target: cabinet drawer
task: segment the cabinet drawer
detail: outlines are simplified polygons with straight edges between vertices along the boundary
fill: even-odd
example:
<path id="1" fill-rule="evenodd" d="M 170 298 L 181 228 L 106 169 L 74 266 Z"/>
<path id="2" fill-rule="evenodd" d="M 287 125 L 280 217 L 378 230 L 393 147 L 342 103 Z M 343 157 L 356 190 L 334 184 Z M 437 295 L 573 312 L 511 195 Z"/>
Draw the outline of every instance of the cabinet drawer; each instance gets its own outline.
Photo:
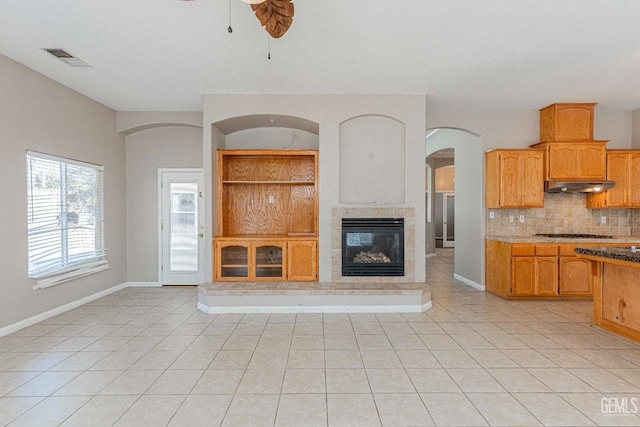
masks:
<path id="1" fill-rule="evenodd" d="M 559 246 L 559 252 L 560 256 L 576 256 L 575 252 L 574 251 L 576 245 L 570 244 L 564 244 Z"/>
<path id="2" fill-rule="evenodd" d="M 535 255 L 538 256 L 557 256 L 558 254 L 558 246 L 556 245 L 536 245 L 535 248 Z"/>
<path id="3" fill-rule="evenodd" d="M 512 247 L 512 256 L 534 256 L 535 254 L 535 249 L 534 245 L 528 244 L 513 244 Z"/>

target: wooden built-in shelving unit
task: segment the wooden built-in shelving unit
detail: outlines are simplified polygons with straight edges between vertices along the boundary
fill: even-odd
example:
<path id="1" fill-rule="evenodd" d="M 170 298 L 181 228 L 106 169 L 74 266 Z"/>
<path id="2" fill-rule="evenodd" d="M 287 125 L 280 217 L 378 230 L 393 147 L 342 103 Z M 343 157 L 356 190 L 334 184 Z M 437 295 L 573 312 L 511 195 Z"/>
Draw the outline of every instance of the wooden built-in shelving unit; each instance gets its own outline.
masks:
<path id="1" fill-rule="evenodd" d="M 214 276 L 216 280 L 317 280 L 318 193 L 317 188 L 318 162 L 318 150 L 239 150 L 223 149 L 218 151 L 218 166 L 217 187 L 218 197 L 217 220 L 217 235 L 214 240 Z"/>

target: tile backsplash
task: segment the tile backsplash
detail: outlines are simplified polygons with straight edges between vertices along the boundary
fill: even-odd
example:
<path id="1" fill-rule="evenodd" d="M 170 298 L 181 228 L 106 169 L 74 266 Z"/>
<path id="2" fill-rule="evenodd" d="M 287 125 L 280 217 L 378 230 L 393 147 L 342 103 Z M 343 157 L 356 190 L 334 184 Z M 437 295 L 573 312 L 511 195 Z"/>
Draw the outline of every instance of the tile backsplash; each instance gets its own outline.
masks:
<path id="1" fill-rule="evenodd" d="M 506 236 L 531 235 L 538 233 L 577 233 L 600 234 L 618 236 L 640 236 L 640 212 L 634 213 L 635 209 L 586 209 L 586 194 L 563 194 L 545 193 L 544 208 L 518 209 L 487 209 L 486 214 L 486 234 Z M 525 223 L 519 223 L 520 215 L 524 215 Z M 607 217 L 604 225 L 601 220 L 602 216 Z M 494 213 L 494 218 L 490 219 L 490 212 Z M 513 216 L 513 223 L 509 220 Z"/>

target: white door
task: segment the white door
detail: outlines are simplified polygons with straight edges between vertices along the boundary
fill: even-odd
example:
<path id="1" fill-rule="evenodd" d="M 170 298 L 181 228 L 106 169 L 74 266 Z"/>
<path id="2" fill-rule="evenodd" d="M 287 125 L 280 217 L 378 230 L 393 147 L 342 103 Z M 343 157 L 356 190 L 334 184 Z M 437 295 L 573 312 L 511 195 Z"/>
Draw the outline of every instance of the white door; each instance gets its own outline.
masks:
<path id="1" fill-rule="evenodd" d="M 443 247 L 454 247 L 454 235 L 455 230 L 454 225 L 455 225 L 454 218 L 455 197 L 454 193 L 443 193 Z"/>
<path id="2" fill-rule="evenodd" d="M 204 183 L 203 173 L 200 169 L 185 171 L 159 171 L 161 200 L 160 207 L 160 267 L 159 277 L 161 285 L 197 285 L 203 282 L 204 248 L 204 205 L 202 195 Z"/>

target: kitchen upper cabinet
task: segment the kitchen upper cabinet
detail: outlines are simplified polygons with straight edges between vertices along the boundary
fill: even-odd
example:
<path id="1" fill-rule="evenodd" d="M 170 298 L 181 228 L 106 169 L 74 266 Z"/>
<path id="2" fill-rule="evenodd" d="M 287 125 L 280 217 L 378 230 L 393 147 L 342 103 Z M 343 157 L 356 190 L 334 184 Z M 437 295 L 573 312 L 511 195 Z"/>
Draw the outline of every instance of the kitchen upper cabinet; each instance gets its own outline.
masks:
<path id="1" fill-rule="evenodd" d="M 547 142 L 535 144 L 530 147 L 535 148 L 541 148 L 545 149 L 545 179 L 554 181 L 563 180 L 602 180 L 606 179 L 606 141 L 575 142 L 573 141 L 557 141 L 555 142 Z"/>
<path id="2" fill-rule="evenodd" d="M 540 150 L 524 149 L 501 149 L 488 151 L 485 155 L 486 167 L 486 178 L 485 203 L 487 208 L 543 207 L 544 203 L 543 164 L 544 152 Z"/>
<path id="3" fill-rule="evenodd" d="M 615 186 L 605 192 L 588 194 L 587 199 L 587 208 L 617 208 L 640 207 L 640 150 L 607 150 L 606 157 L 606 180 L 615 181 Z"/>
<path id="4" fill-rule="evenodd" d="M 541 148 L 545 150 L 545 179 L 550 181 L 573 180 L 604 180 L 606 176 L 606 141 L 598 140 L 593 140 L 594 118 L 594 111 L 595 103 L 555 103 L 540 110 L 540 143 L 534 144 L 530 148 Z"/>
<path id="5" fill-rule="evenodd" d="M 564 141 L 593 140 L 594 118 L 594 111 L 595 103 L 554 103 L 540 110 L 540 141 Z"/>

